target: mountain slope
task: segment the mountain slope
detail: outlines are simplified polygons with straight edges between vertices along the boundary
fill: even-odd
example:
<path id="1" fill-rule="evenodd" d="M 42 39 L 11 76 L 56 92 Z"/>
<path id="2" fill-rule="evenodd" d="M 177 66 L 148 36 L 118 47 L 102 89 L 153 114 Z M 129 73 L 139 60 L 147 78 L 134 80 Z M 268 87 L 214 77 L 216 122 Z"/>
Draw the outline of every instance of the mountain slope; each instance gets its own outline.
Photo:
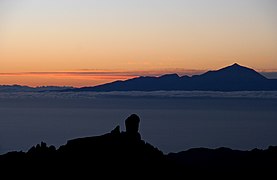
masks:
<path id="1" fill-rule="evenodd" d="M 193 76 L 193 78 L 201 78 L 204 80 L 214 80 L 231 81 L 235 82 L 236 81 L 246 81 L 244 82 L 251 81 L 262 81 L 268 79 L 254 70 L 243 66 L 241 66 L 236 63 L 232 65 L 215 71 L 209 71 L 201 75 L 197 76 Z"/>
<path id="2" fill-rule="evenodd" d="M 97 86 L 91 87 L 87 87 L 72 89 L 72 91 L 147 91 L 170 90 L 182 90 L 189 91 L 193 90 L 210 91 L 262 91 L 277 90 L 277 80 L 268 79 L 252 69 L 239 65 L 236 63 L 232 65 L 215 71 L 209 71 L 203 74 L 190 77 L 186 76 L 181 77 L 176 74 L 169 74 L 158 77 L 144 77 L 144 76 L 131 79 L 124 81 L 117 81 Z"/>
<path id="3" fill-rule="evenodd" d="M 238 177 L 255 178 L 262 176 L 258 179 L 276 179 L 277 146 L 271 146 L 266 150 L 255 149 L 250 151 L 244 151 L 234 150 L 227 148 L 210 149 L 202 148 L 196 148 L 176 153 L 172 153 L 165 155 L 162 151 L 141 139 L 139 131 L 139 125 L 140 119 L 137 115 L 133 114 L 125 120 L 126 131 L 121 132 L 119 125 L 109 133 L 99 136 L 86 137 L 69 140 L 66 144 L 61 146 L 57 149 L 53 146 L 48 147 L 46 143 L 42 143 L 32 147 L 28 152 L 10 152 L 0 156 L 0 167 L 2 177 L 9 177 L 9 179 L 40 179 L 40 177 L 52 179 L 60 176 L 64 179 L 69 179 L 73 177 L 78 177 L 75 179 L 103 179 L 107 178 L 116 179 L 147 179 L 151 177 L 154 179 L 218 179 L 238 179 Z"/>

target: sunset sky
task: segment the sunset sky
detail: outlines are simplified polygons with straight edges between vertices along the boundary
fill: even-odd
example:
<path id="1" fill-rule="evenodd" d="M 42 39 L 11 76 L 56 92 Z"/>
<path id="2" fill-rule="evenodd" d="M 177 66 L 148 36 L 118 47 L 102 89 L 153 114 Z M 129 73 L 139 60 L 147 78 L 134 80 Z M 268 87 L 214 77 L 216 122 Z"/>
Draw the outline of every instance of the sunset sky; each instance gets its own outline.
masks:
<path id="1" fill-rule="evenodd" d="M 0 84 L 17 84 L 33 86 L 49 85 L 86 86 L 94 85 L 121 79 L 126 79 L 142 75 L 157 75 L 165 73 L 197 74 L 207 70 L 218 69 L 236 62 L 260 71 L 277 72 L 277 0 L 271 0 L 0 0 Z"/>

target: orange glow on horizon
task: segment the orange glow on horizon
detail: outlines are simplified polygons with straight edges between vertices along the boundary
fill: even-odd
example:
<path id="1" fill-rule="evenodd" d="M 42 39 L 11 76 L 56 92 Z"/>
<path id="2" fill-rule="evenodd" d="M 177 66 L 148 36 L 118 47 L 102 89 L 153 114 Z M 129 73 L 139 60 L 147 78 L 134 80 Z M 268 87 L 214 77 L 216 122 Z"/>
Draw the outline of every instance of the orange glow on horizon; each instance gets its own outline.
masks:
<path id="1" fill-rule="evenodd" d="M 12 85 L 16 84 L 21 85 L 26 85 L 34 87 L 39 86 L 71 86 L 78 87 L 89 86 L 93 86 L 115 81 L 118 80 L 125 80 L 141 76 L 159 76 L 165 74 L 178 73 L 180 76 L 185 75 L 189 75 L 200 74 L 206 71 L 201 70 L 195 70 L 173 69 L 160 70 L 140 71 L 133 71 L 127 72 L 123 71 L 97 70 L 93 70 L 86 69 L 79 71 L 68 71 L 46 72 L 20 72 L 4 73 L 0 73 L 0 84 L 5 85 Z"/>
<path id="2" fill-rule="evenodd" d="M 17 84 L 20 85 L 25 85 L 33 87 L 42 86 L 71 86 L 75 87 L 92 86 L 98 85 L 118 80 L 125 80 L 130 78 L 134 78 L 136 76 L 122 75 L 82 75 L 78 74 L 58 73 L 53 73 L 48 73 L 6 73 L 0 74 L 0 84 L 11 85 Z"/>
<path id="3" fill-rule="evenodd" d="M 68 71 L 46 72 L 12 72 L 0 73 L 0 85 L 25 85 L 33 87 L 42 86 L 71 86 L 75 87 L 94 86 L 111 82 L 119 80 L 125 80 L 130 79 L 141 76 L 152 76 L 157 77 L 166 74 L 171 74 L 175 73 L 180 76 L 189 75 L 187 76 L 198 75 L 206 72 L 209 70 L 193 70 L 178 68 L 172 69 L 157 70 L 141 71 L 127 71 L 119 70 L 115 71 L 107 70 L 96 70 L 84 69 L 76 71 Z M 256 71 L 267 74 L 271 78 L 277 78 L 276 74 L 277 70 L 272 69 L 268 70 L 261 69 Z M 211 70 L 217 70 L 221 68 L 216 69 Z"/>
<path id="4" fill-rule="evenodd" d="M 204 1 L 181 1 L 177 0 L 167 1 L 109 1 L 42 1 L 24 0 L 18 1 L 0 0 L 0 84 L 17 84 L 33 86 L 48 85 L 90 86 L 110 82 L 116 80 L 123 80 L 142 75 L 159 75 L 167 73 L 194 74 L 208 70 L 215 70 L 236 63 L 258 70 L 269 71 L 269 69 L 277 69 L 277 20 L 276 1 L 258 1 L 252 2 L 238 0 Z M 93 69 L 105 69 L 105 71 L 98 71 Z M 196 69 L 190 72 L 186 69 Z"/>

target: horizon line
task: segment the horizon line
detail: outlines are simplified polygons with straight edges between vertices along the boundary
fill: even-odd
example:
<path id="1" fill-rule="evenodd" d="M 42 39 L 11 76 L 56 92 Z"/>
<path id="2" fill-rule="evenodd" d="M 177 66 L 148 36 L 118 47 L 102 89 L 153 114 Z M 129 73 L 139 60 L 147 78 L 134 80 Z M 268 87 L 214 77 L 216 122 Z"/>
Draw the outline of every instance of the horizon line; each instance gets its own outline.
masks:
<path id="1" fill-rule="evenodd" d="M 40 71 L 18 72 L 0 72 L 0 77 L 27 78 L 31 78 L 34 80 L 43 79 L 57 79 L 62 81 L 62 79 L 68 81 L 65 83 L 60 82 L 51 83 L 33 82 L 29 80 L 31 82 L 25 82 L 21 80 L 16 79 L 10 82 L 1 82 L 0 80 L 1 85 L 16 85 L 32 87 L 51 86 L 58 86 L 62 87 L 64 86 L 75 87 L 79 87 L 94 86 L 111 82 L 118 80 L 125 80 L 134 78 L 142 76 L 149 76 L 158 77 L 167 74 L 177 74 L 180 76 L 190 76 L 202 74 L 210 70 L 185 69 L 183 68 L 169 68 L 167 69 L 143 70 L 126 71 L 120 70 L 111 70 L 89 69 L 82 69 L 70 71 Z M 277 79 L 277 70 L 270 69 L 272 70 L 258 70 L 257 72 L 262 74 L 264 76 L 269 79 Z M 79 81 L 84 81 L 83 83 L 79 82 L 77 85 L 74 81 Z"/>

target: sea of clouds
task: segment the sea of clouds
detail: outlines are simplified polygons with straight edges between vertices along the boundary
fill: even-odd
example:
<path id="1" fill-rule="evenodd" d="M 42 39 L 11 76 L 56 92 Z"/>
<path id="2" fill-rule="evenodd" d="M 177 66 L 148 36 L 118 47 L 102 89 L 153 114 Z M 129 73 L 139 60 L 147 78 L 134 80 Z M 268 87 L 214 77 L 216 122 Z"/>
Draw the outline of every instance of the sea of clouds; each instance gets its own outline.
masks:
<path id="1" fill-rule="evenodd" d="M 128 92 L 0 92 L 0 154 L 10 151 L 17 150 L 22 150 L 26 151 L 32 146 L 43 141 L 51 145 L 59 146 L 65 144 L 67 140 L 81 137 L 85 137 L 103 134 L 109 132 L 119 124 L 124 132 L 124 120 L 131 114 L 136 113 L 141 117 L 140 131 L 143 139 L 165 152 L 176 152 L 195 147 L 207 147 L 211 148 L 224 147 L 247 150 L 255 148 L 265 148 L 270 145 L 277 145 L 277 123 L 276 119 L 277 115 L 277 91 L 254 91 L 232 92 L 190 91 L 157 91 L 147 92 L 132 91 Z"/>
<path id="2" fill-rule="evenodd" d="M 262 98 L 277 99 L 277 91 L 239 91 L 229 92 L 207 91 L 129 91 L 125 92 L 121 91 L 114 91 L 112 92 L 0 92 L 0 98 L 3 99 L 18 99 L 16 98 L 23 99 L 47 98 L 62 99 L 92 99 L 96 98 L 115 97 L 138 98 L 142 97 L 155 98 Z"/>

